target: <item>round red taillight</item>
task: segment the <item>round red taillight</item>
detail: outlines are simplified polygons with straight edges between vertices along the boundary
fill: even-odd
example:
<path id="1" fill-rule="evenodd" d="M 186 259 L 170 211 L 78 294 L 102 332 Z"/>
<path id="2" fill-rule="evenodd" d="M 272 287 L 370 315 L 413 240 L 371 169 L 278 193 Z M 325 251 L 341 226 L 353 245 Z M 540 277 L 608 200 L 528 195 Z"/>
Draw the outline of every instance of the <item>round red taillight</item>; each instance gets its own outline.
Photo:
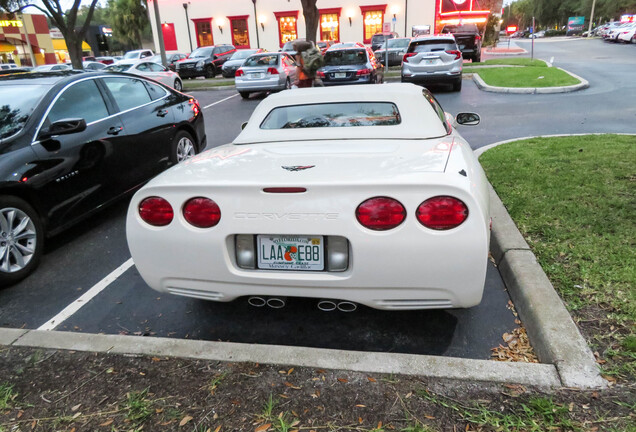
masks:
<path id="1" fill-rule="evenodd" d="M 142 220 L 151 225 L 156 226 L 165 226 L 171 223 L 174 216 L 173 209 L 168 201 L 160 197 L 149 197 L 140 202 L 139 207 L 139 214 Z"/>
<path id="2" fill-rule="evenodd" d="M 356 210 L 356 217 L 360 224 L 372 230 L 382 231 L 391 229 L 396 227 L 402 223 L 406 216 L 406 211 L 403 205 L 398 201 L 394 199 L 386 197 L 375 197 L 367 200 L 360 204 Z"/>
<path id="3" fill-rule="evenodd" d="M 468 209 L 464 202 L 456 198 L 448 196 L 438 196 L 429 199 L 420 204 L 416 212 L 416 217 L 421 224 L 431 229 L 440 230 L 446 230 L 454 228 L 460 225 L 467 219 L 468 213 Z"/>
<path id="4" fill-rule="evenodd" d="M 201 228 L 209 228 L 217 225 L 221 217 L 221 212 L 219 206 L 212 200 L 208 198 L 196 197 L 187 201 L 183 208 L 183 215 L 187 222 L 196 227 Z"/>

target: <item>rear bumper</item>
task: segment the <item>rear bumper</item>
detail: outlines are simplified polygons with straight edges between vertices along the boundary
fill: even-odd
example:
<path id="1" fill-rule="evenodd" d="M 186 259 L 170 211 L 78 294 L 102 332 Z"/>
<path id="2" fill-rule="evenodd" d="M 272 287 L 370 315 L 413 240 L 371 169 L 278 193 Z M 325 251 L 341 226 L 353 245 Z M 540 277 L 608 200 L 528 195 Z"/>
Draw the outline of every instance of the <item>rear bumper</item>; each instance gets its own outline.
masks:
<path id="1" fill-rule="evenodd" d="M 255 80 L 243 79 L 237 77 L 235 80 L 235 86 L 237 91 L 277 91 L 285 89 L 285 81 L 281 81 L 279 76 L 275 76 L 272 78 Z"/>
<path id="2" fill-rule="evenodd" d="M 455 82 L 462 79 L 462 72 L 461 71 L 457 72 L 442 72 L 420 73 L 402 74 L 402 82 L 421 83 L 450 83 Z"/>
<path id="3" fill-rule="evenodd" d="M 374 82 L 374 79 L 372 75 L 367 75 L 369 76 L 357 78 L 356 80 L 337 80 L 333 79 L 331 80 L 324 78 L 320 78 L 325 86 L 347 85 L 356 84 L 368 84 Z"/>

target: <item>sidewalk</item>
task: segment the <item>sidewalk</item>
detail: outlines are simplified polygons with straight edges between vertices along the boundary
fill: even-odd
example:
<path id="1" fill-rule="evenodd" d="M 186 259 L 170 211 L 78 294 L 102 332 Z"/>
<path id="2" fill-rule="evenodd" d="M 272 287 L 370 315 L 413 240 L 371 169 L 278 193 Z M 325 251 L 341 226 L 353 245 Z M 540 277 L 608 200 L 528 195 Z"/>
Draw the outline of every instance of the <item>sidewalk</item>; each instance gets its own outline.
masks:
<path id="1" fill-rule="evenodd" d="M 494 47 L 486 47 L 482 50 L 484 54 L 493 55 L 517 55 L 527 53 L 527 51 L 517 46 L 515 42 L 507 40 L 502 40 Z"/>

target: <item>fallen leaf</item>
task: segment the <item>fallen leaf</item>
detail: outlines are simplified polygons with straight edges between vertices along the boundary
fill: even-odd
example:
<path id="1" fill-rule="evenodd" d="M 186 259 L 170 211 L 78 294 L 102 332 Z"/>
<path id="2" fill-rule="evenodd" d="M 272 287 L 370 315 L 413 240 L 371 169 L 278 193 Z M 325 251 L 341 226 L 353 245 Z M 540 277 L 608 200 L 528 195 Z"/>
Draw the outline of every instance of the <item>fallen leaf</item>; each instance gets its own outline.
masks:
<path id="1" fill-rule="evenodd" d="M 157 357 L 152 357 L 151 360 L 153 362 L 157 362 L 161 361 L 161 359 Z"/>
<path id="2" fill-rule="evenodd" d="M 157 414 L 161 413 L 165 410 L 162 408 L 157 408 L 155 411 Z"/>
<path id="3" fill-rule="evenodd" d="M 377 382 L 377 380 L 371 377 L 367 377 L 368 381 L 373 382 Z"/>
<path id="4" fill-rule="evenodd" d="M 294 370 L 294 368 L 292 368 L 287 371 L 287 375 L 290 375 Z"/>
<path id="5" fill-rule="evenodd" d="M 186 416 L 180 421 L 179 426 L 180 427 L 182 427 L 183 426 L 192 420 L 193 420 L 193 417 L 191 416 Z"/>
<path id="6" fill-rule="evenodd" d="M 271 423 L 267 423 L 267 424 L 262 425 L 257 428 L 256 428 L 254 432 L 262 432 L 266 431 L 271 427 Z"/>
<path id="7" fill-rule="evenodd" d="M 286 381 L 285 383 L 284 381 L 284 385 L 293 389 L 301 389 L 301 387 L 295 386 L 291 383 Z"/>
<path id="8" fill-rule="evenodd" d="M 33 420 L 33 422 L 31 424 L 31 430 L 34 430 L 37 425 L 37 420 Z"/>
<path id="9" fill-rule="evenodd" d="M 360 416 L 358 419 L 359 424 L 362 424 L 363 422 L 363 420 Z"/>
<path id="10" fill-rule="evenodd" d="M 407 397 L 407 399 L 411 397 L 413 393 L 411 392 L 410 392 L 406 394 L 405 397 L 406 399 Z"/>
<path id="11" fill-rule="evenodd" d="M 220 431 L 222 426 L 220 424 L 214 431 L 214 432 L 218 432 Z"/>
<path id="12" fill-rule="evenodd" d="M 427 419 L 430 419 L 431 420 L 436 418 L 433 416 L 427 415 L 423 416 Z"/>
<path id="13" fill-rule="evenodd" d="M 340 382 L 347 383 L 348 381 L 347 379 L 341 378 L 336 379 Z"/>
<path id="14" fill-rule="evenodd" d="M 572 401 L 568 406 L 569 413 L 570 412 L 572 412 L 574 408 L 574 404 Z"/>
<path id="15" fill-rule="evenodd" d="M 284 394 L 279 394 L 279 397 L 281 397 L 285 399 L 289 398 L 290 397 Z"/>
<path id="16" fill-rule="evenodd" d="M 215 420 L 219 418 L 218 413 L 214 413 L 213 418 Z M 219 427 L 220 429 L 220 426 Z"/>
<path id="17" fill-rule="evenodd" d="M 81 414 L 81 412 L 78 412 L 71 417 L 74 419 L 78 418 Z"/>
<path id="18" fill-rule="evenodd" d="M 316 371 L 317 373 L 322 374 L 326 372 L 324 371 L 326 370 L 320 369 Z"/>
<path id="19" fill-rule="evenodd" d="M 17 414 L 17 417 L 18 419 L 21 418 L 24 412 L 25 411 L 19 410 Z"/>
<path id="20" fill-rule="evenodd" d="M 112 418 L 98 425 L 101 426 L 107 426 L 113 423 L 114 422 L 114 418 L 113 420 Z"/>
<path id="21" fill-rule="evenodd" d="M 362 404 L 357 404 L 356 407 L 366 408 L 365 407 L 367 406 Z"/>

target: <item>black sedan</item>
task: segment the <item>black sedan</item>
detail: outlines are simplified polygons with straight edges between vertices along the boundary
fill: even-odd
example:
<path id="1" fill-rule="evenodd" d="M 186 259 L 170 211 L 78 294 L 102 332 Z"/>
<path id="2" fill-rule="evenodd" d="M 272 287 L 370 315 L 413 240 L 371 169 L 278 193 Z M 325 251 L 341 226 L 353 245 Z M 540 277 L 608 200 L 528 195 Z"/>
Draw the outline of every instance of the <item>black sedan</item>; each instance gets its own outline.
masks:
<path id="1" fill-rule="evenodd" d="M 344 84 L 368 84 L 379 83 L 383 82 L 382 66 L 377 60 L 370 48 L 364 47 L 352 47 L 354 48 L 330 49 L 325 52 L 324 59 L 325 66 L 321 67 L 317 72 L 317 77 L 320 78 L 325 86 Z"/>
<path id="2" fill-rule="evenodd" d="M 134 75 L 109 73 L 85 73 L 70 71 L 8 75 L 0 77 L 0 285 L 15 283 L 35 270 L 42 252 L 44 237 L 56 234 L 134 189 L 162 171 L 204 149 L 206 140 L 203 117 L 197 100 L 155 82 Z"/>

